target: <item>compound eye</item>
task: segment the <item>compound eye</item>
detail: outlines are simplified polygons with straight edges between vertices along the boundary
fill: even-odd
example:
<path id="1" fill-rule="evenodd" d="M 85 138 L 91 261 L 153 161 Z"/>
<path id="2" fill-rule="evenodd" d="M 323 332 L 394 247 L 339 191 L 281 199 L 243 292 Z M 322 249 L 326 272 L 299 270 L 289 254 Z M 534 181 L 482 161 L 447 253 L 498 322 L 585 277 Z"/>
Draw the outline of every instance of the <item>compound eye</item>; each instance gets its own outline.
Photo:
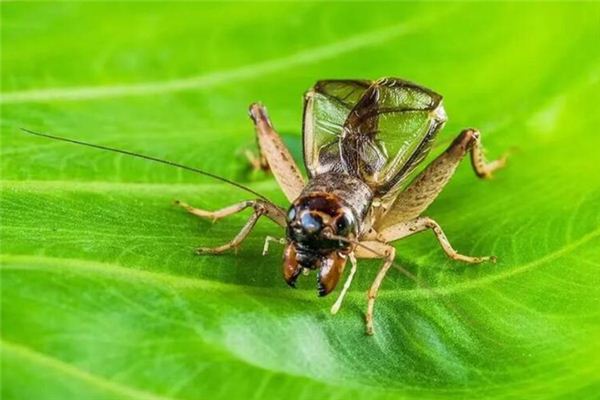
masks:
<path id="1" fill-rule="evenodd" d="M 354 219 L 352 215 L 348 213 L 344 213 L 336 219 L 336 230 L 337 235 L 343 236 L 347 236 L 354 231 Z"/>
<path id="2" fill-rule="evenodd" d="M 322 228 L 322 222 L 321 218 L 313 216 L 310 212 L 305 212 L 301 217 L 301 221 L 302 229 L 308 234 L 313 234 L 320 231 Z"/>
<path id="3" fill-rule="evenodd" d="M 290 222 L 294 221 L 296 217 L 297 212 L 295 207 L 293 205 L 289 210 L 287 216 L 287 221 Z"/>

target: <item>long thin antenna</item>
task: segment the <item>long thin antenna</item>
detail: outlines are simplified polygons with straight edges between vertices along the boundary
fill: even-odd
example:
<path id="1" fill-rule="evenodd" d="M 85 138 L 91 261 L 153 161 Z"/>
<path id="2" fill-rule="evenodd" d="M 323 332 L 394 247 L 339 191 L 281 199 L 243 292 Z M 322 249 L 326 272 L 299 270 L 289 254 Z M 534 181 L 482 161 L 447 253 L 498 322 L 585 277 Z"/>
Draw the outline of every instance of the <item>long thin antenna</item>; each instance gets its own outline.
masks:
<path id="1" fill-rule="evenodd" d="M 174 162 L 157 158 L 155 157 L 129 151 L 81 141 L 57 136 L 33 131 L 25 128 L 20 128 L 22 132 L 32 135 L 51 139 L 98 149 L 105 150 L 160 163 L 196 173 L 227 183 L 252 194 L 272 204 L 273 204 L 268 198 L 250 188 L 231 180 L 199 169 Z"/>

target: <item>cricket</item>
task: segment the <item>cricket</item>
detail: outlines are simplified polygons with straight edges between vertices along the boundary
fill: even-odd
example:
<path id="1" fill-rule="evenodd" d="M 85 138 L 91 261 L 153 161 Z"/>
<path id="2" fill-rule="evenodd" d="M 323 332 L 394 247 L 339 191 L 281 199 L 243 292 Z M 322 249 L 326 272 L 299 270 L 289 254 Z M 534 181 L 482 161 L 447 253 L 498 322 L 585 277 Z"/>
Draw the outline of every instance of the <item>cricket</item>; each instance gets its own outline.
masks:
<path id="1" fill-rule="evenodd" d="M 196 253 L 214 255 L 238 249 L 261 217 L 266 217 L 285 230 L 280 236 L 267 236 L 262 254 L 266 253 L 273 242 L 283 245 L 283 278 L 288 285 L 294 287 L 300 276 L 316 271 L 318 296 L 326 296 L 335 290 L 349 261 L 351 268 L 330 313 L 337 313 L 357 271 L 357 259 L 382 259 L 382 265 L 367 293 L 365 320 L 367 335 L 374 335 L 374 307 L 378 292 L 387 273 L 394 264 L 396 253 L 393 243 L 416 233 L 430 230 L 447 256 L 454 260 L 472 264 L 497 261 L 494 256 L 467 256 L 456 251 L 437 222 L 423 214 L 447 184 L 463 158 L 469 153 L 473 170 L 479 178 L 487 179 L 506 163 L 506 155 L 490 162 L 485 159 L 480 132 L 475 129 L 463 129 L 445 151 L 419 172 L 415 169 L 427 156 L 437 135 L 447 120 L 441 96 L 433 91 L 408 81 L 396 78 L 383 78 L 376 80 L 320 80 L 304 95 L 303 132 L 303 155 L 306 172 L 306 179 L 271 122 L 264 106 L 259 103 L 250 105 L 249 114 L 255 126 L 259 155 L 250 154 L 249 159 L 254 168 L 270 171 L 289 202 L 290 207 L 280 207 L 253 189 L 233 181 L 199 169 L 141 154 L 23 129 L 25 133 L 128 155 L 181 168 L 225 182 L 252 194 L 256 197 L 212 212 L 178 201 L 174 203 L 194 216 L 215 221 L 249 209 L 253 212 L 237 235 L 228 242 L 215 248 L 199 247 Z"/>

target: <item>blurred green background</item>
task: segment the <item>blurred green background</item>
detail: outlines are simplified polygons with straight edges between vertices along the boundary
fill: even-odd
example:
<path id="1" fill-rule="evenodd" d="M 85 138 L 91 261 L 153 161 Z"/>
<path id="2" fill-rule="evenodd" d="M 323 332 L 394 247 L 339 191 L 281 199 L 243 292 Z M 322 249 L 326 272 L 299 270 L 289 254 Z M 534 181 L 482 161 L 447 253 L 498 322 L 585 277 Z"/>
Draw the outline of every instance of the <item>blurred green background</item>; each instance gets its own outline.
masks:
<path id="1" fill-rule="evenodd" d="M 600 388 L 600 170 L 598 166 L 600 113 L 600 6 L 594 3 L 233 3 L 1 2 L 1 171 L 2 399 L 43 399 L 356 398 L 597 398 Z M 449 120 L 432 153 L 437 155 L 464 126 L 480 127 L 490 158 L 512 149 L 509 166 L 489 182 L 478 181 L 465 163 L 427 214 L 441 223 L 454 246 L 465 254 L 498 256 L 500 262 L 472 267 L 448 261 L 430 233 L 423 233 L 398 244 L 398 262 L 425 282 L 418 285 L 393 270 L 385 281 L 376 311 L 377 336 L 364 337 L 365 295 L 380 262 L 362 262 L 346 305 L 334 318 L 328 312 L 334 297 L 316 298 L 314 276 L 303 279 L 297 291 L 287 288 L 281 278 L 281 255 L 276 246 L 267 257 L 260 256 L 264 235 L 282 235 L 278 227 L 262 221 L 237 256 L 197 257 L 193 248 L 223 243 L 236 233 L 246 217 L 236 216 L 214 225 L 191 217 L 169 205 L 175 197 L 204 208 L 217 208 L 247 198 L 246 193 L 207 179 L 162 166 L 19 134 L 19 126 L 128 149 L 193 165 L 247 183 L 282 204 L 286 204 L 271 176 L 251 171 L 242 153 L 254 146 L 253 130 L 245 109 L 257 99 L 268 105 L 274 123 L 300 160 L 302 95 L 318 78 L 374 78 L 398 75 L 444 93 Z"/>

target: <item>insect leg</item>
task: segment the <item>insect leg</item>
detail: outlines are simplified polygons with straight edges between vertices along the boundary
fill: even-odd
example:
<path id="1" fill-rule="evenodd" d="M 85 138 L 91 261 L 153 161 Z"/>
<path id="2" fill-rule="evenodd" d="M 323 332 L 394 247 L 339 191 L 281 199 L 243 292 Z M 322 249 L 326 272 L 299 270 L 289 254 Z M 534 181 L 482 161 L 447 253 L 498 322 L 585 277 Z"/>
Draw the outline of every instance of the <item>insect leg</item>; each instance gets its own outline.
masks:
<path id="1" fill-rule="evenodd" d="M 281 226 L 285 228 L 285 215 L 283 210 L 272 204 L 261 200 L 250 200 L 241 202 L 216 211 L 209 211 L 193 207 L 183 202 L 176 200 L 174 204 L 183 208 L 192 214 L 202 218 L 210 219 L 214 222 L 222 218 L 235 214 L 244 210 L 247 208 L 254 208 L 255 210 L 261 210 L 262 214 L 266 216 Z"/>
<path id="2" fill-rule="evenodd" d="M 446 151 L 428 165 L 396 199 L 387 212 L 374 226 L 378 231 L 403 221 L 408 221 L 418 217 L 435 199 L 449 181 L 463 157 L 470 151 L 472 164 L 476 174 L 482 178 L 490 178 L 494 171 L 505 165 L 506 155 L 495 161 L 487 163 L 483 155 L 483 150 L 480 139 L 480 133 L 473 129 L 466 129 L 456 138 Z"/>
<path id="3" fill-rule="evenodd" d="M 393 263 L 395 256 L 395 248 L 388 244 L 375 241 L 360 242 L 365 247 L 357 247 L 355 253 L 356 257 L 361 258 L 384 258 L 384 263 L 372 284 L 367 294 L 368 297 L 367 310 L 365 317 L 367 335 L 374 335 L 373 318 L 374 306 L 376 297 L 383 280 Z"/>
<path id="4" fill-rule="evenodd" d="M 490 179 L 495 171 L 505 166 L 508 155 L 507 153 L 503 154 L 500 158 L 489 162 L 486 161 L 484 153 L 485 153 L 480 137 L 480 132 L 473 129 L 467 129 L 462 132 L 456 140 L 465 142 L 469 140 L 472 144 L 470 150 L 471 164 L 476 174 L 479 178 L 486 179 Z"/>
<path id="5" fill-rule="evenodd" d="M 203 218 L 210 219 L 214 222 L 220 219 L 239 212 L 245 209 L 254 205 L 255 201 L 244 201 L 224 208 L 216 211 L 209 211 L 193 207 L 186 203 L 176 200 L 174 204 L 183 208 L 190 213 L 199 217 Z"/>
<path id="6" fill-rule="evenodd" d="M 211 248 L 201 247 L 196 249 L 196 254 L 219 254 L 232 249 L 236 250 L 245 239 L 251 231 L 262 214 L 255 211 L 251 216 L 244 226 L 236 236 L 229 242 L 223 245 L 217 247 Z"/>
<path id="7" fill-rule="evenodd" d="M 231 241 L 224 245 L 213 248 L 198 248 L 196 253 L 203 254 L 218 254 L 231 249 L 237 249 L 242 242 L 250 232 L 260 217 L 265 216 L 284 228 L 286 224 L 284 211 L 273 204 L 260 200 L 249 200 L 212 212 L 196 208 L 177 200 L 175 204 L 184 208 L 190 213 L 203 218 L 211 219 L 214 221 L 227 216 L 232 215 L 251 207 L 253 208 L 253 212 L 250 218 L 238 234 Z"/>
<path id="8" fill-rule="evenodd" d="M 251 231 L 261 216 L 266 216 L 281 226 L 285 226 L 285 215 L 283 211 L 273 204 L 259 200 L 255 200 L 235 205 L 216 212 L 213 214 L 223 213 L 217 217 L 233 214 L 251 206 L 253 207 L 253 213 L 237 235 L 229 242 L 223 245 L 213 248 L 206 248 L 202 247 L 195 250 L 199 254 L 219 254 L 228 250 L 232 249 L 236 250 Z"/>
<path id="9" fill-rule="evenodd" d="M 262 105 L 255 103 L 250 106 L 249 113 L 255 125 L 258 142 L 262 158 L 266 161 L 280 187 L 290 202 L 296 199 L 300 194 L 305 185 L 304 179 L 290 153 L 273 127 L 265 109 Z"/>
<path id="10" fill-rule="evenodd" d="M 349 275 L 338 297 L 335 302 L 331 308 L 330 312 L 334 315 L 338 312 L 341 307 L 344 298 L 350 286 L 357 269 L 357 261 L 354 255 L 350 253 L 349 258 L 351 262 L 351 270 Z"/>
<path id="11" fill-rule="evenodd" d="M 286 242 L 285 238 L 278 238 L 271 236 L 266 236 L 265 239 L 262 255 L 264 256 L 267 255 L 271 241 L 272 242 L 278 243 L 285 246 Z"/>
<path id="12" fill-rule="evenodd" d="M 454 249 L 448 240 L 442 229 L 437 222 L 430 218 L 426 217 L 419 217 L 409 221 L 399 223 L 386 228 L 379 232 L 377 239 L 386 242 L 394 241 L 428 229 L 432 230 L 445 253 L 452 259 L 474 264 L 481 263 L 487 261 L 496 262 L 495 256 L 477 257 L 473 257 L 460 254 Z"/>
<path id="13" fill-rule="evenodd" d="M 258 144 L 259 155 L 257 156 L 254 152 L 250 150 L 245 150 L 244 154 L 248 160 L 254 171 L 264 170 L 265 171 L 269 171 L 270 169 L 268 164 L 260 149 L 260 145 Z"/>

